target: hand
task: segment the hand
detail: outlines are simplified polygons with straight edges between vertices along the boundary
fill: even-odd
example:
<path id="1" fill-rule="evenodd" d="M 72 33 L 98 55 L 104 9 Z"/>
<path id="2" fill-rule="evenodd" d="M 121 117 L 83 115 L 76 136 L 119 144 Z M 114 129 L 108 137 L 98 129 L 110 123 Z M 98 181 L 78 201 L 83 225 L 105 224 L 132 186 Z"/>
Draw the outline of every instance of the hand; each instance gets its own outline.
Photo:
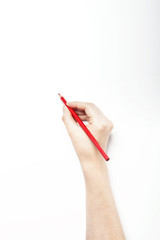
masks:
<path id="1" fill-rule="evenodd" d="M 102 112 L 96 105 L 92 103 L 78 102 L 68 102 L 67 105 L 72 108 L 74 109 L 74 110 L 82 121 L 86 121 L 89 123 L 86 126 L 95 138 L 104 151 L 106 151 L 106 149 L 110 133 L 113 128 L 113 124 Z M 66 106 L 63 106 L 63 113 L 62 120 L 63 120 L 74 147 L 79 159 L 80 159 L 81 164 L 84 164 L 89 161 L 96 161 L 95 159 L 99 158 L 101 154 L 99 151 L 84 131 L 75 120 Z M 101 161 L 106 161 L 101 157 L 103 160 Z"/>
<path id="2" fill-rule="evenodd" d="M 80 160 L 81 165 L 84 175 L 85 179 L 86 193 L 86 239 L 114 239 L 125 240 L 125 238 L 118 214 L 115 203 L 110 184 L 109 179 L 106 162 L 99 151 L 89 138 L 84 131 L 74 119 L 66 106 L 63 106 L 63 113 L 62 120 L 63 120 L 76 152 Z M 73 108 L 79 117 L 83 121 L 87 121 L 88 123 L 86 126 L 96 139 L 105 152 L 107 145 L 110 133 L 113 127 L 113 123 L 105 116 L 99 108 L 92 103 L 78 102 L 72 102 L 67 104 L 69 107 Z"/>

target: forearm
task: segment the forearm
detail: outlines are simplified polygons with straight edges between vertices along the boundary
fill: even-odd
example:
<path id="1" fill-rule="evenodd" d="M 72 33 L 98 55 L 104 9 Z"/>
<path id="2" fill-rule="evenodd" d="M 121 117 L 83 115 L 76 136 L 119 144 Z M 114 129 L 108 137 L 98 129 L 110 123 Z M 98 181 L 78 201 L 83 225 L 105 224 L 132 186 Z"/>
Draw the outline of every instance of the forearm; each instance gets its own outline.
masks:
<path id="1" fill-rule="evenodd" d="M 84 175 L 86 188 L 86 240 L 123 240 L 125 239 L 119 218 L 115 204 L 109 181 L 109 179 L 106 164 L 102 163 L 102 159 L 99 159 L 99 161 L 91 161 L 91 164 L 88 164 L 88 166 L 82 167 Z M 92 165 L 92 162 L 96 162 L 97 163 Z"/>

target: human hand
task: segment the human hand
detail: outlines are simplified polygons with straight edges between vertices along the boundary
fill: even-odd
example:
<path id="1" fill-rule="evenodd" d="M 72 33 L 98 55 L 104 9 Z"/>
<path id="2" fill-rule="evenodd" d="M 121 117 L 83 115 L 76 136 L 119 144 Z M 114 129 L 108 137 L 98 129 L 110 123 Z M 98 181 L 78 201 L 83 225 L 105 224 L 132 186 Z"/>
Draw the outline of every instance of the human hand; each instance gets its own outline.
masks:
<path id="1" fill-rule="evenodd" d="M 86 121 L 89 123 L 86 126 L 95 138 L 104 151 L 106 150 L 107 145 L 110 133 L 113 128 L 113 124 L 102 112 L 96 105 L 92 103 L 80 102 L 68 102 L 67 105 L 72 108 L 73 108 L 76 113 L 82 121 Z M 62 119 L 65 125 L 75 150 L 82 165 L 86 164 L 89 161 L 98 161 L 95 159 L 99 159 L 100 155 L 101 155 L 99 151 L 84 131 L 75 120 L 70 112 L 66 106 L 63 106 L 63 114 Z M 101 157 L 103 160 L 100 161 L 106 161 Z"/>

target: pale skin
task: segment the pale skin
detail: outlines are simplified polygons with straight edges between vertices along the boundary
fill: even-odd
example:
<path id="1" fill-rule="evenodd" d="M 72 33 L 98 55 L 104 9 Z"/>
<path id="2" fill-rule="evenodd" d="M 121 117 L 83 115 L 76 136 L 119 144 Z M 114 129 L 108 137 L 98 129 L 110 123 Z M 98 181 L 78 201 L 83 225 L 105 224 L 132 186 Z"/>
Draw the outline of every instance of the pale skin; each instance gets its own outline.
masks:
<path id="1" fill-rule="evenodd" d="M 107 165 L 105 160 L 86 134 L 74 119 L 66 106 L 63 106 L 63 114 L 62 119 L 64 123 L 80 162 L 84 177 L 86 190 L 86 240 L 125 240 L 124 234 L 113 196 L 109 180 Z M 107 146 L 109 137 L 113 127 L 112 121 L 108 119 L 96 105 L 92 103 L 80 102 L 70 102 L 66 104 L 75 110 L 75 111 L 82 121 L 88 121 L 87 127 L 96 139 L 100 145 L 105 152 Z"/>

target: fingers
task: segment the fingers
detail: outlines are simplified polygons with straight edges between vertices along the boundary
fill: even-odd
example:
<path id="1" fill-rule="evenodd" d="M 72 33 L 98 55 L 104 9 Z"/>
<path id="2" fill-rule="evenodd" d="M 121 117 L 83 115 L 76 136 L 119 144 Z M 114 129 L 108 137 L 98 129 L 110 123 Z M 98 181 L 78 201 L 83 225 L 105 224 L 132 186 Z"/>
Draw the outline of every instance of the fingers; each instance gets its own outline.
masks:
<path id="1" fill-rule="evenodd" d="M 66 106 L 63 106 L 63 114 L 62 119 L 67 129 L 67 130 L 71 129 L 72 126 L 76 124 L 76 120 L 75 120 L 70 112 Z M 75 111 L 79 118 L 83 121 L 88 121 L 88 118 L 85 112 L 80 110 L 75 110 Z"/>
<path id="2" fill-rule="evenodd" d="M 88 121 L 88 119 L 87 115 L 78 115 L 79 118 L 83 121 Z"/>
<path id="3" fill-rule="evenodd" d="M 92 117 L 95 111 L 96 111 L 96 107 L 93 103 L 89 103 L 83 102 L 73 101 L 75 102 L 67 102 L 67 105 L 75 110 L 80 113 L 81 112 L 85 112 L 85 113 L 88 117 Z"/>
<path id="4" fill-rule="evenodd" d="M 78 115 L 85 115 L 87 114 L 83 111 L 77 110 L 75 110 L 75 113 Z"/>
<path id="5" fill-rule="evenodd" d="M 86 105 L 86 103 L 85 102 L 81 102 L 75 101 L 73 102 L 67 102 L 67 105 L 72 108 L 74 109 L 81 110 L 85 111 Z"/>
<path id="6" fill-rule="evenodd" d="M 83 110 L 74 110 L 75 112 L 82 121 L 88 121 L 88 118 L 86 114 Z M 75 119 L 75 121 L 76 121 L 76 120 Z"/>

